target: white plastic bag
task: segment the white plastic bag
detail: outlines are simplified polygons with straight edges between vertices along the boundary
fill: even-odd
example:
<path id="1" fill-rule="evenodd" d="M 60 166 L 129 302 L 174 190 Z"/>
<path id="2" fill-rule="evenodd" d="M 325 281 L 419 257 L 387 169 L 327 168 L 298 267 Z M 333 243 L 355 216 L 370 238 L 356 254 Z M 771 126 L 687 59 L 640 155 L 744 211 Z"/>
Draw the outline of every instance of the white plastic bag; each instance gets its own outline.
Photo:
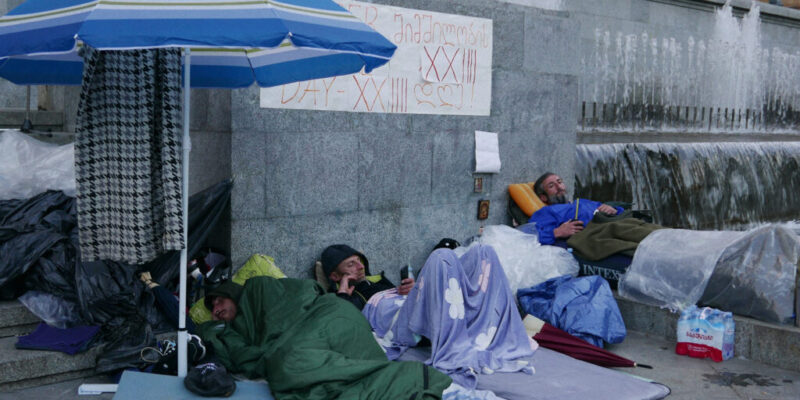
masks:
<path id="1" fill-rule="evenodd" d="M 65 329 L 80 323 L 82 321 L 77 304 L 48 293 L 30 290 L 17 299 L 32 313 L 41 319 L 47 324 L 58 328 Z"/>
<path id="2" fill-rule="evenodd" d="M 497 254 L 507 278 L 513 294 L 520 288 L 526 288 L 534 286 L 549 279 L 568 274 L 576 277 L 580 269 L 578 263 L 572 255 L 562 248 L 551 246 L 541 246 L 536 235 L 526 233 L 505 225 L 493 225 L 484 228 L 482 235 L 468 247 L 459 247 L 455 251 L 460 256 L 477 243 L 491 246 Z"/>
<path id="3" fill-rule="evenodd" d="M 48 190 L 61 190 L 70 196 L 75 196 L 74 149 L 74 144 L 58 145 L 42 142 L 15 130 L 0 131 L 0 200 L 17 199 L 26 199 Z"/>

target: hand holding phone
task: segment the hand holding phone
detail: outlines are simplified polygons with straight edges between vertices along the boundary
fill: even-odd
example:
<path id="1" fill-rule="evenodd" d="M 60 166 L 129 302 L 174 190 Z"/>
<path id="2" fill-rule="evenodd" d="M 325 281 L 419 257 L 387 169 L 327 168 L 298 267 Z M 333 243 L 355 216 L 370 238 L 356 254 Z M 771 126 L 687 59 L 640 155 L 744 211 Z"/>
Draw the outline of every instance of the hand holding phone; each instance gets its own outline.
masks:
<path id="1" fill-rule="evenodd" d="M 400 273 L 401 279 L 401 284 L 397 289 L 399 295 L 407 295 L 411 290 L 414 286 L 414 281 L 413 270 L 410 265 L 407 265 L 401 269 Z"/>
<path id="2" fill-rule="evenodd" d="M 411 269 L 410 265 L 406 265 L 401 269 L 400 274 L 401 282 L 406 279 L 410 277 L 411 277 Z"/>

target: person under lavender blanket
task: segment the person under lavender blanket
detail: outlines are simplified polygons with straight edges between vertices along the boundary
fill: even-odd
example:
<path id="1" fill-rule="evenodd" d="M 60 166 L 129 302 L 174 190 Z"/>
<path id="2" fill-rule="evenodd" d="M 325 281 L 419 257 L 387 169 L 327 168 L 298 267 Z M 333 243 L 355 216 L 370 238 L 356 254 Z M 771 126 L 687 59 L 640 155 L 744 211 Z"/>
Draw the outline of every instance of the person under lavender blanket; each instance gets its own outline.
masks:
<path id="1" fill-rule="evenodd" d="M 535 372 L 522 358 L 532 355 L 539 346 L 526 333 L 502 267 L 494 250 L 489 246 L 480 245 L 472 248 L 459 258 L 451 249 L 437 249 L 430 255 L 408 295 L 399 295 L 397 289 L 390 289 L 371 295 L 362 311 L 372 327 L 379 343 L 384 347 L 390 360 L 398 359 L 409 347 L 415 347 L 423 336 L 429 339 L 431 344 L 431 356 L 426 363 L 451 376 L 457 384 L 470 388 L 475 388 L 478 373 L 489 374 L 496 372 Z"/>

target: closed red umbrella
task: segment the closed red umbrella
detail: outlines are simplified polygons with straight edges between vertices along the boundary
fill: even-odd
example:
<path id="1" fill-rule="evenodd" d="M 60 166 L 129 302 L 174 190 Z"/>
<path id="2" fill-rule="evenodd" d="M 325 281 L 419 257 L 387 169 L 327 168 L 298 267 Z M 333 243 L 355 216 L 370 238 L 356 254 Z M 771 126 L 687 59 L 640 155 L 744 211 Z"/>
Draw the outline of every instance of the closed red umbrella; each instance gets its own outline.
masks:
<path id="1" fill-rule="evenodd" d="M 607 367 L 633 367 L 652 368 L 651 366 L 637 363 L 591 344 L 533 316 L 527 315 L 523 321 L 529 334 L 537 341 L 540 346 L 553 350 L 572 357 L 584 361 L 600 366 Z"/>

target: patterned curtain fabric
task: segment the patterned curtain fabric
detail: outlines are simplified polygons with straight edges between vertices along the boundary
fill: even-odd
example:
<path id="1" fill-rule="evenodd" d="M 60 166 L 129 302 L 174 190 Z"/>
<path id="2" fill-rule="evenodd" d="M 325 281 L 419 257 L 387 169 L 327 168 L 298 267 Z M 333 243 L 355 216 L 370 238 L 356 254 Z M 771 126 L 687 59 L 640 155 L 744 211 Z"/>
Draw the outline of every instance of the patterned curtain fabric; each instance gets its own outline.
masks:
<path id="1" fill-rule="evenodd" d="M 86 47 L 82 50 L 85 63 L 82 89 L 76 123 L 75 157 L 78 219 L 82 261 L 111 260 L 141 265 L 164 252 L 183 248 L 181 198 L 182 117 L 181 96 L 181 58 L 179 49 L 100 51 Z"/>

